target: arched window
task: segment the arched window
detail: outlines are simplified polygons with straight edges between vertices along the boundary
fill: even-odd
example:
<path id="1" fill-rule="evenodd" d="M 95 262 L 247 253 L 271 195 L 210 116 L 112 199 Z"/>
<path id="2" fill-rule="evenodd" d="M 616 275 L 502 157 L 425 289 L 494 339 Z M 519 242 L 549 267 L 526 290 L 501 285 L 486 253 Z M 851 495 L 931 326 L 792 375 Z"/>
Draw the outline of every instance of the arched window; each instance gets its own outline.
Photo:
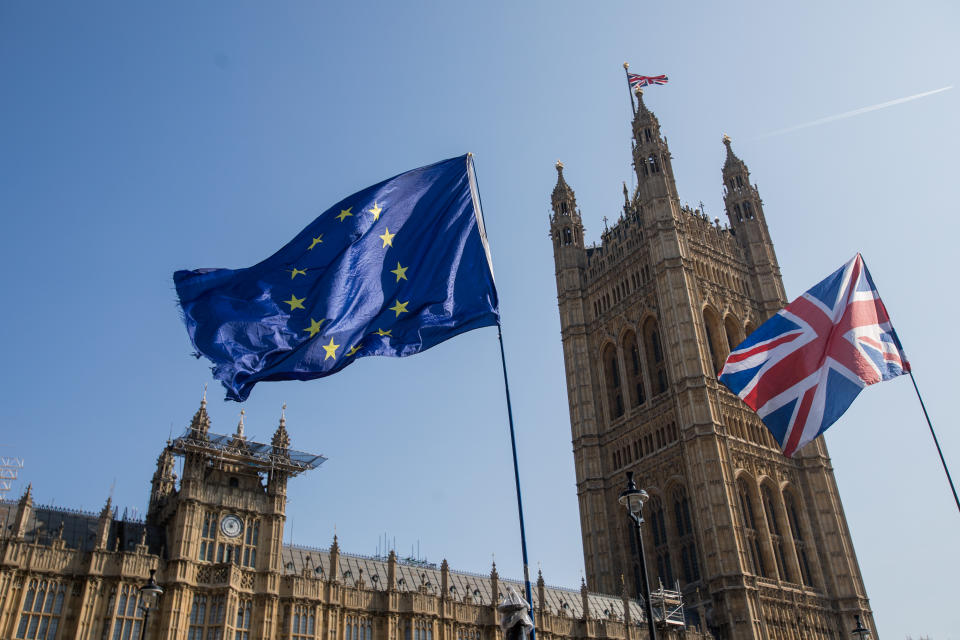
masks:
<path id="1" fill-rule="evenodd" d="M 753 215 L 752 207 L 749 201 L 745 201 L 743 204 L 743 210 L 746 218 L 750 220 L 754 219 L 754 213 Z"/>
<path id="2" fill-rule="evenodd" d="M 626 335 L 623 344 L 623 351 L 627 360 L 627 386 L 630 396 L 632 406 L 639 406 L 645 402 L 645 395 L 643 376 L 640 353 L 635 334 L 631 332 Z"/>
<path id="3" fill-rule="evenodd" d="M 652 154 L 648 158 L 648 162 L 650 169 L 650 174 L 655 174 L 660 172 L 660 165 L 657 156 Z"/>
<path id="4" fill-rule="evenodd" d="M 653 139 L 651 131 L 648 127 L 644 130 L 644 134 L 645 140 L 650 143 Z"/>
<path id="5" fill-rule="evenodd" d="M 247 599 L 241 598 L 238 602 L 234 636 L 233 640 L 249 640 L 250 636 L 251 620 L 252 606 L 253 602 L 252 599 Z"/>
<path id="6" fill-rule="evenodd" d="M 607 388 L 608 405 L 608 409 L 611 420 L 615 419 L 623 415 L 624 411 L 624 406 L 619 363 L 616 348 L 612 345 L 608 345 L 604 348 L 602 358 L 605 380 Z"/>
<path id="7" fill-rule="evenodd" d="M 660 337 L 656 322 L 653 318 L 649 318 L 644 325 L 644 329 L 643 333 L 647 356 L 647 362 L 650 368 L 651 383 L 656 395 L 665 392 L 668 386 L 663 352 L 660 340 Z"/>
<path id="8" fill-rule="evenodd" d="M 706 334 L 709 360 L 713 369 L 710 373 L 714 375 L 721 370 L 726 357 L 726 353 L 721 346 L 721 328 L 719 318 L 715 311 L 708 307 L 703 310 L 703 318 Z"/>
<path id="9" fill-rule="evenodd" d="M 770 532 L 773 549 L 778 571 L 781 579 L 789 582 L 793 581 L 786 558 L 782 533 L 783 529 L 779 518 L 774 500 L 774 496 L 769 486 L 762 486 L 761 493 L 764 508 Z"/>
<path id="10" fill-rule="evenodd" d="M 646 509 L 650 523 L 650 528 L 653 540 L 656 559 L 657 574 L 660 581 L 669 588 L 674 584 L 666 526 L 662 501 L 658 496 L 654 496 L 649 502 Z"/>
<path id="11" fill-rule="evenodd" d="M 685 487 L 679 486 L 672 491 L 675 530 L 677 534 L 677 541 L 680 551 L 684 582 L 689 584 L 700 580 L 700 570 L 689 500 Z"/>
<path id="12" fill-rule="evenodd" d="M 564 229 L 564 244 L 569 246 L 572 242 L 572 234 L 571 229 L 568 227 Z"/>
<path id="13" fill-rule="evenodd" d="M 311 640 L 314 638 L 315 626 L 315 614 L 312 606 L 298 605 L 294 605 L 294 614 L 291 621 L 291 638 L 294 640 Z"/>
<path id="14" fill-rule="evenodd" d="M 756 575 L 768 576 L 762 553 L 756 527 L 756 521 L 750 492 L 747 483 L 743 478 L 739 478 L 736 482 L 740 507 L 740 511 L 744 529 L 745 541 L 748 551 L 747 556 L 750 563 L 750 571 Z"/>
<path id="15" fill-rule="evenodd" d="M 797 557 L 803 584 L 813 586 L 812 575 L 804 537 L 796 499 L 792 491 L 787 490 L 784 495 L 787 515 L 795 548 L 797 553 Z"/>
<path id="16" fill-rule="evenodd" d="M 33 579 L 29 582 L 16 636 L 18 638 L 36 638 L 42 640 L 53 640 L 56 636 L 64 603 L 65 593 L 65 586 L 53 581 Z M 132 617 L 138 617 L 135 594 L 132 599 Z M 139 619 L 135 624 L 139 632 Z"/>
<path id="17" fill-rule="evenodd" d="M 728 353 L 743 341 L 743 337 L 740 333 L 740 324 L 738 320 L 731 315 L 727 315 L 724 321 L 724 327 L 728 348 Z"/>

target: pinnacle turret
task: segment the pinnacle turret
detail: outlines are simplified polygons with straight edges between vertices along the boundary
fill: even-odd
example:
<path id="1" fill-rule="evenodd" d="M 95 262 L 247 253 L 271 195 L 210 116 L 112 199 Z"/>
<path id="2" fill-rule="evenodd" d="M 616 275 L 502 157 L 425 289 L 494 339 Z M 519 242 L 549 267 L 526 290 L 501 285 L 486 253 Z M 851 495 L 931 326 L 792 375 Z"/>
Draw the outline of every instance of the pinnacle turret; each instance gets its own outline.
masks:
<path id="1" fill-rule="evenodd" d="M 285 414 L 286 404 L 283 403 L 280 421 L 278 427 L 273 436 L 271 443 L 275 449 L 288 449 L 290 445 L 290 438 L 286 428 L 286 423 Z"/>
<path id="2" fill-rule="evenodd" d="M 575 194 L 572 188 L 566 182 L 563 174 L 564 164 L 558 160 L 555 165 L 558 175 L 556 184 L 552 194 L 552 205 L 554 212 L 554 216 L 578 216 Z"/>
<path id="3" fill-rule="evenodd" d="M 206 385 L 204 385 L 200 407 L 191 419 L 190 428 L 192 437 L 206 439 L 210 429 L 211 423 L 207 410 L 206 391 Z"/>

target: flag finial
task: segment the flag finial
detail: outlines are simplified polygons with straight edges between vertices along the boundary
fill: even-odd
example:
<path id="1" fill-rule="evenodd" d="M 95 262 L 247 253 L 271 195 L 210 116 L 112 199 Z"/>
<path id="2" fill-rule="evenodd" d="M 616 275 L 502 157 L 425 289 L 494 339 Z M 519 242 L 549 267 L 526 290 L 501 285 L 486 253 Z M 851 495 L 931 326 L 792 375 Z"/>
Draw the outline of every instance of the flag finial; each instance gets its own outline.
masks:
<path id="1" fill-rule="evenodd" d="M 623 66 L 625 70 L 629 69 L 629 63 L 624 61 Z"/>

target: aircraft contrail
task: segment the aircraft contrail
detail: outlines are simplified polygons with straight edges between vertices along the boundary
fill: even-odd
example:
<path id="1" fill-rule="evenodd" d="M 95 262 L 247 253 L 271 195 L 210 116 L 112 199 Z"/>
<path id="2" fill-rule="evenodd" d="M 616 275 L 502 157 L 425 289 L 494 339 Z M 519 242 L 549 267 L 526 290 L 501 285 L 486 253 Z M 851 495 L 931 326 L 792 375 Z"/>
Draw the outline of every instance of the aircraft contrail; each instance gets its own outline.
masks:
<path id="1" fill-rule="evenodd" d="M 765 138 L 783 134 L 790 132 L 856 116 L 921 98 L 946 91 L 953 88 L 953 85 L 948 86 L 900 98 L 838 114 L 829 116 L 805 123 L 796 125 L 775 131 L 759 136 L 759 138 Z"/>

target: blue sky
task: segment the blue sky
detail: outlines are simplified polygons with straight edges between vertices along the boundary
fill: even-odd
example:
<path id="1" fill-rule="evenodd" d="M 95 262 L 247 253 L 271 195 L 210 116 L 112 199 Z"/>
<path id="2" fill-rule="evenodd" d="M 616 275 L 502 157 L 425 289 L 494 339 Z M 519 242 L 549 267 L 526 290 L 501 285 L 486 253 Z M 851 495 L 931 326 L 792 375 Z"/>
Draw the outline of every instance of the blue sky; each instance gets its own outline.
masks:
<path id="1" fill-rule="evenodd" d="M 958 6 L 947 2 L 903 3 L 691 4 L 610 2 L 259 4 L 254 3 L 7 2 L 0 4 L 0 263 L 6 272 L 0 454 L 22 456 L 39 502 L 96 510 L 113 488 L 116 502 L 144 510 L 154 461 L 169 434 L 183 431 L 210 376 L 205 362 L 194 360 L 175 305 L 171 274 L 179 268 L 248 266 L 271 254 L 324 209 L 350 193 L 405 170 L 469 151 L 474 152 L 499 290 L 518 437 L 531 560 L 554 585 L 579 585 L 582 558 L 547 214 L 557 158 L 563 160 L 592 241 L 621 208 L 621 181 L 631 182 L 628 102 L 621 63 L 640 73 L 670 75 L 670 83 L 645 94 L 669 141 L 681 199 L 722 218 L 720 137 L 727 132 L 759 187 L 790 298 L 862 251 L 908 352 L 949 462 L 960 465 L 960 438 L 952 412 L 955 375 L 941 337 L 951 335 L 959 309 L 948 285 L 956 270 L 958 97 L 956 89 L 820 125 L 769 135 L 798 125 L 958 83 Z M 321 382 L 260 384 L 246 404 L 248 435 L 269 438 L 285 401 L 294 446 L 330 456 L 325 466 L 291 483 L 288 529 L 294 543 L 327 546 L 335 528 L 347 551 L 371 554 L 384 531 L 404 553 L 417 544 L 429 560 L 486 573 L 493 553 L 503 575 L 521 576 L 510 452 L 495 328 L 474 331 L 410 359 L 367 359 Z M 908 379 L 868 388 L 827 437 L 864 580 L 883 637 L 960 637 L 960 617 L 952 599 L 960 569 L 959 517 Z M 210 387 L 214 431 L 233 431 L 240 409 Z"/>

